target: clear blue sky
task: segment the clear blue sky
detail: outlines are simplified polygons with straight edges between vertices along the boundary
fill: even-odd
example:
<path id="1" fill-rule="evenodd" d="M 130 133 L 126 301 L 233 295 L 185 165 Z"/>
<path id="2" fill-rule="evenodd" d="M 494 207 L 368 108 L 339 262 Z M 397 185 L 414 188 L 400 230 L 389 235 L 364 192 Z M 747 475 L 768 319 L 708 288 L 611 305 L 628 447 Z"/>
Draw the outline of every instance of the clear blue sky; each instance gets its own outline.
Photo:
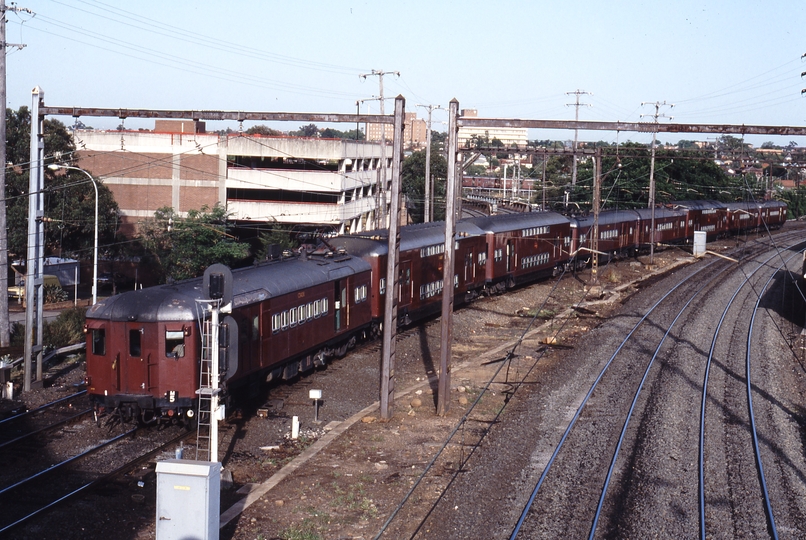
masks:
<path id="1" fill-rule="evenodd" d="M 400 77 L 384 77 L 386 96 L 404 95 L 408 112 L 418 104 L 443 105 L 455 97 L 463 108 L 478 108 L 480 116 L 540 119 L 574 119 L 573 97 L 565 93 L 579 89 L 593 94 L 581 96 L 580 120 L 635 121 L 655 110 L 640 103 L 662 101 L 676 105 L 663 111 L 677 122 L 782 125 L 806 125 L 806 79 L 800 76 L 806 68 L 806 4 L 803 0 L 753 1 L 589 1 L 559 2 L 499 0 L 493 2 L 461 1 L 231 0 L 141 0 L 134 2 L 79 0 L 18 0 L 18 6 L 31 9 L 36 15 L 8 13 L 7 42 L 27 44 L 23 50 L 8 49 L 8 107 L 31 106 L 31 89 L 38 84 L 44 91 L 47 106 L 319 112 L 355 112 L 355 100 L 378 96 L 378 77 L 358 78 L 373 69 L 400 72 Z M 768 139 L 784 145 L 791 139 L 806 147 L 806 138 L 748 137 L 756 145 Z M 573 138 L 573 132 L 532 132 L 531 138 Z M 615 140 L 615 133 L 580 133 L 580 140 Z M 95 127 L 114 128 L 120 121 L 87 118 L 82 121 Z M 651 135 L 621 133 L 618 141 L 648 142 Z M 153 121 L 128 120 L 126 128 L 153 127 Z M 699 137 L 661 133 L 661 141 Z M 280 124 L 278 129 L 296 129 L 298 125 Z M 436 122 L 446 119 L 443 113 L 434 113 Z M 225 124 L 208 124 L 208 129 L 221 129 Z"/>

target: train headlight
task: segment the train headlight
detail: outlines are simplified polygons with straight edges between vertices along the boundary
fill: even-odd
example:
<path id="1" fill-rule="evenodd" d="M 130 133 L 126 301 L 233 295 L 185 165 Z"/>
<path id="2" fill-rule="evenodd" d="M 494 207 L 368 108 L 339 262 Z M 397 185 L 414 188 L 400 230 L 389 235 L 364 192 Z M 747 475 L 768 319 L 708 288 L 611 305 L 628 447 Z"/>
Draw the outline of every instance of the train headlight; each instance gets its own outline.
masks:
<path id="1" fill-rule="evenodd" d="M 188 409 L 186 412 L 187 417 L 189 418 L 193 418 L 195 414 L 193 410 L 194 409 Z"/>

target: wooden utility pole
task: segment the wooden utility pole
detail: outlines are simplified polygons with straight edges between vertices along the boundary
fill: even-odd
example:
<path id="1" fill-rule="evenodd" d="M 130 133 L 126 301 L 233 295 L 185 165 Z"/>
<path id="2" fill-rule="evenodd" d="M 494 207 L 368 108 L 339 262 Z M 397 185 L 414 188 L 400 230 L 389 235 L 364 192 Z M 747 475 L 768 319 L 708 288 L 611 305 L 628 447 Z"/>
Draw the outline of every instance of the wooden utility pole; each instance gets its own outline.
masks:
<path id="1" fill-rule="evenodd" d="M 597 147 L 594 160 L 593 195 L 593 210 L 594 220 L 591 240 L 592 258 L 592 284 L 598 284 L 598 259 L 599 219 L 601 191 L 601 158 L 602 154 L 601 147 Z"/>
<path id="2" fill-rule="evenodd" d="M 400 177 L 403 148 L 402 142 L 403 136 L 405 109 L 405 99 L 399 95 L 395 100 L 393 152 L 391 193 L 391 206 L 388 237 L 385 308 L 383 327 L 383 344 L 380 393 L 380 416 L 384 419 L 390 419 L 393 415 L 395 380 L 395 365 L 399 271 L 398 260 L 400 245 L 399 221 L 401 184 Z"/>
<path id="3" fill-rule="evenodd" d="M 566 106 L 575 106 L 575 121 L 579 121 L 579 108 L 582 106 L 586 106 L 590 107 L 590 104 L 579 103 L 580 95 L 588 95 L 591 93 L 577 89 L 576 91 L 570 92 L 566 92 L 566 95 L 575 95 L 576 97 L 575 103 L 571 104 L 566 104 Z M 577 181 L 577 164 L 578 162 L 576 153 L 578 144 L 578 129 L 574 129 L 573 154 L 572 183 L 572 186 L 575 186 Z"/>
<path id="4" fill-rule="evenodd" d="M 416 105 L 416 107 L 423 107 L 428 109 L 426 148 L 425 182 L 424 191 L 425 200 L 424 203 L 424 222 L 428 222 L 433 221 L 433 195 L 432 182 L 430 174 L 431 150 L 431 136 L 432 114 L 433 110 L 444 109 L 440 106 L 428 105 Z"/>
<path id="5" fill-rule="evenodd" d="M 650 252 L 650 265 L 654 264 L 655 230 L 655 183 L 654 179 L 655 159 L 656 145 L 658 118 L 668 116 L 659 114 L 659 110 L 661 106 L 667 106 L 666 102 L 654 102 L 655 112 L 653 116 L 654 120 L 654 126 L 651 150 L 649 197 L 648 205 L 651 210 Z M 669 104 L 668 107 L 674 107 L 674 104 Z M 647 104 L 645 101 L 642 106 Z M 667 117 L 671 120 L 673 117 Z"/>
<path id="6" fill-rule="evenodd" d="M 8 347 L 10 343 L 10 334 L 8 296 L 5 292 L 8 288 L 8 248 L 7 221 L 5 197 L 5 174 L 7 159 L 6 138 L 6 51 L 9 46 L 21 49 L 26 46 L 22 44 L 12 44 L 6 43 L 6 10 L 31 12 L 27 9 L 15 7 L 7 8 L 4 0 L 0 0 L 0 101 L 3 105 L 0 114 L 0 133 L 2 137 L 0 145 L 0 193 L 3 197 L 3 201 L 0 205 L 0 291 L 3 291 L 0 295 L 0 347 Z"/>
<path id="7" fill-rule="evenodd" d="M 380 181 L 380 189 L 379 193 L 380 197 L 380 224 L 379 228 L 385 228 L 386 206 L 386 186 L 387 182 L 386 175 L 386 158 L 385 154 L 386 138 L 386 124 L 382 124 L 381 129 L 381 139 L 380 158 L 381 162 Z M 380 112 L 382 117 L 384 114 L 384 97 L 383 76 L 389 74 L 393 74 L 399 77 L 400 73 L 396 71 L 388 72 L 373 69 L 371 73 L 358 75 L 365 80 L 369 76 L 378 76 L 379 80 L 379 90 Z"/>
<path id="8" fill-rule="evenodd" d="M 459 102 L 455 99 L 451 99 L 449 106 L 448 139 L 447 138 L 448 153 L 445 234 L 445 244 L 443 264 L 443 278 L 441 328 L 440 366 L 438 386 L 437 414 L 441 416 L 446 415 L 449 409 L 450 397 L 450 379 L 452 348 L 452 321 L 454 298 L 454 287 L 456 200 L 458 137 L 458 129 L 457 122 Z"/>

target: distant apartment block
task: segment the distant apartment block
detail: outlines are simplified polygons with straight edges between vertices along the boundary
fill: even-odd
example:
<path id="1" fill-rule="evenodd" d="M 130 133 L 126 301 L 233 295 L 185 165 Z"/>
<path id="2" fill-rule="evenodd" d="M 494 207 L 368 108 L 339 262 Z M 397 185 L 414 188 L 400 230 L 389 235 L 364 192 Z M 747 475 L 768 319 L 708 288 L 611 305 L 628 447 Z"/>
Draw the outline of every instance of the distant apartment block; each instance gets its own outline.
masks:
<path id="1" fill-rule="evenodd" d="M 472 141 L 474 137 L 481 138 L 487 138 L 490 142 L 494 139 L 498 139 L 506 146 L 511 147 L 515 146 L 524 147 L 528 144 L 528 130 L 524 128 L 490 127 L 469 127 L 461 126 L 458 131 L 458 144 L 460 148 L 472 146 Z M 460 116 L 462 117 L 473 118 L 478 117 L 478 111 L 475 109 L 462 109 Z"/>
<path id="2" fill-rule="evenodd" d="M 417 118 L 416 112 L 409 112 L 404 114 L 404 133 L 403 146 L 407 148 L 419 148 L 425 146 L 427 139 L 427 124 L 424 120 Z M 371 124 L 367 123 L 365 127 L 366 139 L 374 142 L 381 141 L 384 130 L 384 124 Z M 393 125 L 385 125 L 385 137 L 387 141 L 392 141 L 393 137 Z"/>
<path id="3" fill-rule="evenodd" d="M 111 131 L 77 130 L 74 134 L 80 166 L 102 180 L 112 192 L 121 209 L 123 234 L 132 234 L 140 223 L 162 207 L 171 207 L 182 214 L 221 202 L 236 221 L 258 223 L 276 221 L 280 223 L 330 227 L 339 232 L 358 232 L 376 228 L 376 212 L 382 198 L 378 192 L 382 168 L 380 144 L 354 140 L 271 137 L 254 135 L 205 133 L 204 122 L 166 120 L 156 122 L 154 131 Z M 391 182 L 391 152 L 386 150 L 386 193 Z"/>

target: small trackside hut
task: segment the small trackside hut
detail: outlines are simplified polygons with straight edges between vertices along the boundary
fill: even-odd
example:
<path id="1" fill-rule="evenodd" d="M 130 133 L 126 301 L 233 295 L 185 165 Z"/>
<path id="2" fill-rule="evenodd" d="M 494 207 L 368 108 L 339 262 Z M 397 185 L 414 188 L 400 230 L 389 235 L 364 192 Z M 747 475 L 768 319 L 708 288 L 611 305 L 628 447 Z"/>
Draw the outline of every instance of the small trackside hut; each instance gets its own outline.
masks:
<path id="1" fill-rule="evenodd" d="M 361 258 L 324 252 L 320 255 L 302 256 L 233 271 L 233 292 L 232 313 L 223 326 L 222 343 L 227 343 L 221 366 L 226 396 L 239 389 L 255 392 L 263 381 L 279 378 L 290 378 L 301 372 L 326 363 L 328 358 L 345 354 L 368 329 L 372 321 L 369 300 L 371 269 Z M 87 386 L 97 417 L 112 412 L 125 421 L 138 420 L 145 423 L 193 417 L 196 406 L 196 392 L 200 383 L 200 331 L 197 301 L 203 297 L 201 278 L 174 284 L 129 292 L 102 300 L 88 310 L 85 328 L 87 343 Z"/>

